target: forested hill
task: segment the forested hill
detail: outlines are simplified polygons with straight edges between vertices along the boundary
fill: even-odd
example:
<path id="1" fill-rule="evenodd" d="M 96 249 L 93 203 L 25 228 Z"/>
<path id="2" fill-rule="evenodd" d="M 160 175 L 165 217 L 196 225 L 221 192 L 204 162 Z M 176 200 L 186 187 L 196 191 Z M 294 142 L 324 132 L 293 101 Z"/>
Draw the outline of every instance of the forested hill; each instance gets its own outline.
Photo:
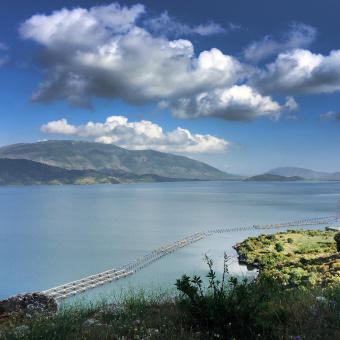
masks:
<path id="1" fill-rule="evenodd" d="M 151 182 L 164 182 L 183 181 L 187 179 L 179 179 L 169 178 L 151 174 L 139 175 L 118 170 L 113 170 L 110 172 L 105 174 L 94 170 L 68 170 L 33 161 L 22 159 L 0 159 L 0 185 L 9 185 L 13 186 L 18 185 L 41 185 L 88 184 L 111 184 L 128 183 Z"/>
<path id="2" fill-rule="evenodd" d="M 19 159 L 26 159 L 69 170 L 93 170 L 105 173 L 114 170 L 120 170 L 138 175 L 147 174 L 151 174 L 170 178 L 208 180 L 223 180 L 238 179 L 241 177 L 226 173 L 204 163 L 186 157 L 149 150 L 141 151 L 137 151 L 127 150 L 114 145 L 110 145 L 99 143 L 76 141 L 45 141 L 34 143 L 24 143 L 11 145 L 0 148 L 0 158 Z"/>

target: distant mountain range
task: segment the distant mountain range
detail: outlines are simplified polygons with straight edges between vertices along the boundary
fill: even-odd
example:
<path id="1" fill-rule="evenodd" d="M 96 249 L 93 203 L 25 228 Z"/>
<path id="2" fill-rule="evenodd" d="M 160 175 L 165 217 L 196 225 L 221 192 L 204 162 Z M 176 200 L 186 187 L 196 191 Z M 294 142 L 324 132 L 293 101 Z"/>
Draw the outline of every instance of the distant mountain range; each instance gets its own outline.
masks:
<path id="1" fill-rule="evenodd" d="M 11 145 L 0 148 L 0 185 L 27 185 L 50 184 L 85 184 L 110 183 L 160 182 L 202 180 L 242 180 L 246 178 L 226 173 L 206 164 L 186 157 L 149 150 L 141 151 L 131 151 L 112 145 L 78 141 L 45 141 L 36 143 L 24 143 Z M 250 177 L 246 181 L 284 181 L 317 180 L 327 181 L 332 180 L 340 180 L 340 172 L 333 173 L 317 172 L 307 169 L 292 167 L 283 167 L 270 170 L 264 174 Z"/>
<path id="2" fill-rule="evenodd" d="M 330 173 L 322 172 L 318 172 L 307 169 L 294 167 L 279 167 L 266 172 L 266 174 L 268 174 L 287 177 L 294 177 L 294 176 L 302 178 L 308 180 L 340 180 L 340 172 Z"/>
<path id="3" fill-rule="evenodd" d="M 0 148 L 0 159 L 8 159 L 0 163 L 2 178 L 0 178 L 0 184 L 13 183 L 23 184 L 44 183 L 54 184 L 54 180 L 63 184 L 71 183 L 80 184 L 85 181 L 92 183 L 118 183 L 150 181 L 199 180 L 231 180 L 242 179 L 242 177 L 223 172 L 204 163 L 185 157 L 150 150 L 142 151 L 131 151 L 112 145 L 78 141 L 43 141 L 45 142 L 15 144 Z M 8 162 L 14 160 L 27 160 L 35 162 Z M 13 177 L 17 176 L 17 180 Z"/>

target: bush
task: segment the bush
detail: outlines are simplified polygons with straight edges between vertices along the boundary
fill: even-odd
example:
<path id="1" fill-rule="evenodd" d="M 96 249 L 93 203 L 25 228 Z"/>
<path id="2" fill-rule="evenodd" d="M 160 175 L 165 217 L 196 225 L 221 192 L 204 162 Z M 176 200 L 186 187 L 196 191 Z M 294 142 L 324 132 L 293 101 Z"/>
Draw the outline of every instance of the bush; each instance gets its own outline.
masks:
<path id="1" fill-rule="evenodd" d="M 176 287 L 182 294 L 181 307 L 194 318 L 199 325 L 214 334 L 218 334 L 224 338 L 238 337 L 239 338 L 246 338 L 251 335 L 251 328 L 255 328 L 258 312 L 265 309 L 265 301 L 268 296 L 269 287 L 273 287 L 273 281 L 262 276 L 258 284 L 248 284 L 247 279 L 240 281 L 234 277 L 230 277 L 227 282 L 226 275 L 228 272 L 228 257 L 224 254 L 224 266 L 222 278 L 219 281 L 213 268 L 213 261 L 205 254 L 205 260 L 209 268 L 207 276 L 209 284 L 207 290 L 203 286 L 203 282 L 200 277 L 194 276 L 192 280 L 187 275 L 183 275 L 181 279 L 176 280 Z"/>
<path id="2" fill-rule="evenodd" d="M 293 239 L 292 238 L 288 238 L 287 241 L 288 243 L 292 244 L 293 243 Z"/>
<path id="3" fill-rule="evenodd" d="M 275 248 L 277 252 L 280 252 L 284 250 L 284 246 L 282 242 L 279 242 L 275 244 Z"/>
<path id="4" fill-rule="evenodd" d="M 340 232 L 339 233 L 338 231 L 334 237 L 335 242 L 336 240 L 337 250 L 339 253 L 340 251 Z"/>

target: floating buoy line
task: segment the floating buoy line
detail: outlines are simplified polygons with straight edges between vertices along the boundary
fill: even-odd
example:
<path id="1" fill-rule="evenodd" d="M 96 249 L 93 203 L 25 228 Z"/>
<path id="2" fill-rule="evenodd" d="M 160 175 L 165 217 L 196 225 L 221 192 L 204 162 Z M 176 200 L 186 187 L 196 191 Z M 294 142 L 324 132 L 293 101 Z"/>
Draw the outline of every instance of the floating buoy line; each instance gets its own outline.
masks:
<path id="1" fill-rule="evenodd" d="M 153 251 L 133 260 L 123 265 L 117 269 L 112 269 L 74 281 L 49 289 L 42 291 L 42 293 L 55 298 L 56 299 L 63 299 L 86 291 L 102 285 L 128 277 L 148 266 L 154 262 L 175 251 L 207 237 L 213 234 L 231 232 L 246 231 L 250 230 L 276 228 L 294 226 L 311 225 L 331 223 L 335 221 L 334 216 L 330 216 L 323 218 L 317 218 L 306 220 L 269 225 L 255 225 L 251 227 L 230 228 L 218 229 L 205 232 L 198 232 L 181 240 L 178 240 L 169 244 L 156 249 Z"/>

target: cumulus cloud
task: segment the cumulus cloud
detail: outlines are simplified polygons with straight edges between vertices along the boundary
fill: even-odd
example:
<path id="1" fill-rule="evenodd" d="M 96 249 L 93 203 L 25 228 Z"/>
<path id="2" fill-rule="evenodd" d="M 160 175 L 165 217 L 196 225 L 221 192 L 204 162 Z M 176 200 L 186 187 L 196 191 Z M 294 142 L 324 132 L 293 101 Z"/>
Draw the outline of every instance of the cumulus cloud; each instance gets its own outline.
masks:
<path id="1" fill-rule="evenodd" d="M 291 24 L 290 30 L 286 33 L 284 33 L 278 41 L 274 40 L 272 36 L 267 36 L 263 39 L 259 41 L 251 43 L 244 51 L 244 56 L 246 60 L 256 63 L 263 59 L 273 55 L 275 55 L 297 49 L 298 48 L 304 48 L 308 46 L 315 40 L 316 34 L 316 29 L 310 26 L 300 23 L 295 22 Z"/>
<path id="2" fill-rule="evenodd" d="M 204 25 L 200 25 L 191 27 L 189 25 L 181 23 L 174 19 L 170 17 L 165 10 L 160 16 L 148 19 L 144 21 L 145 26 L 151 30 L 154 33 L 161 35 L 172 35 L 177 36 L 199 34 L 197 35 L 207 36 L 215 34 L 225 33 L 228 31 L 220 26 L 220 25 L 213 22 L 210 22 Z"/>
<path id="3" fill-rule="evenodd" d="M 327 57 L 320 54 L 315 54 L 307 50 L 298 49 L 291 52 L 280 54 L 274 62 L 267 65 L 266 70 L 262 71 L 253 79 L 252 84 L 263 93 L 280 93 L 292 95 L 295 94 L 305 94 L 328 93 L 334 92 L 340 90 L 340 50 L 332 51 Z"/>
<path id="4" fill-rule="evenodd" d="M 114 3 L 106 6 L 97 6 L 89 9 L 77 8 L 70 10 L 64 8 L 59 11 L 54 11 L 51 15 L 39 14 L 33 16 L 19 26 L 19 32 L 22 38 L 34 40 L 48 48 L 57 50 L 66 45 L 66 50 L 69 46 L 73 49 L 87 50 L 97 46 L 105 45 L 111 38 L 113 34 L 124 34 L 134 27 L 137 20 L 145 11 L 144 6 L 139 4 L 135 5 L 130 8 L 125 6 L 121 7 L 118 3 Z"/>
<path id="5" fill-rule="evenodd" d="M 230 145 L 228 141 L 209 135 L 192 134 L 187 130 L 179 127 L 171 132 L 164 133 L 160 126 L 149 121 L 133 122 L 128 122 L 128 118 L 121 116 L 112 116 L 107 118 L 104 123 L 97 123 L 89 122 L 85 125 L 81 125 L 77 126 L 69 124 L 65 118 L 58 121 L 53 121 L 41 126 L 40 131 L 45 134 L 57 134 L 65 136 L 71 136 L 83 138 L 90 138 L 98 142 L 117 145 L 127 149 L 140 150 L 151 149 L 164 152 L 189 153 L 222 153 L 227 151 Z"/>
<path id="6" fill-rule="evenodd" d="M 32 101 L 49 102 L 60 99 L 67 99 L 71 105 L 91 108 L 91 97 L 96 96 L 109 99 L 119 98 L 130 104 L 143 104 L 186 97 L 220 88 L 228 87 L 250 75 L 254 70 L 249 66 L 241 64 L 234 57 L 224 54 L 216 48 L 201 53 L 196 58 L 192 43 L 186 39 L 169 40 L 164 37 L 156 37 L 136 24 L 139 18 L 145 11 L 143 6 L 137 5 L 130 8 L 120 7 L 117 3 L 112 5 L 94 7 L 88 10 L 79 8 L 71 10 L 64 9 L 48 15 L 35 15 L 21 25 L 19 31 L 23 39 L 31 39 L 44 46 L 42 60 L 45 69 L 44 78 L 32 96 Z M 216 32 L 220 29 L 212 24 L 189 29 L 204 34 Z M 181 26 L 184 31 L 186 26 Z"/>
<path id="7" fill-rule="evenodd" d="M 200 118 L 212 116 L 227 120 L 236 121 L 251 121 L 260 117 L 265 116 L 276 121 L 284 111 L 295 109 L 297 105 L 292 97 L 288 97 L 285 105 L 281 105 L 268 96 L 262 96 L 254 89 L 246 85 L 235 85 L 230 88 L 222 89 L 218 89 L 187 98 L 180 98 L 179 100 L 169 103 L 170 112 L 175 116 L 182 118 Z"/>
<path id="8" fill-rule="evenodd" d="M 241 62 L 234 57 L 214 48 L 196 55 L 192 42 L 177 36 L 194 34 L 207 35 L 225 32 L 220 26 L 214 23 L 192 26 L 180 23 L 172 18 L 165 12 L 157 18 L 145 20 L 148 14 L 144 6 L 140 5 L 128 7 L 114 3 L 110 5 L 92 7 L 88 9 L 79 8 L 56 11 L 49 15 L 39 14 L 33 16 L 21 24 L 19 31 L 22 38 L 32 40 L 40 45 L 41 65 L 44 69 L 42 80 L 31 97 L 32 101 L 49 103 L 61 99 L 67 99 L 72 107 L 80 107 L 93 109 L 91 99 L 97 97 L 113 100 L 117 98 L 129 104 L 138 105 L 153 103 L 157 104 L 157 110 L 167 108 L 172 115 L 183 118 L 217 117 L 228 120 L 251 121 L 260 117 L 266 117 L 276 120 L 286 111 L 298 111 L 299 107 L 292 96 L 296 94 L 308 94 L 340 91 L 340 50 L 331 52 L 328 56 L 312 53 L 304 48 L 314 40 L 316 33 L 315 29 L 301 23 L 294 23 L 287 34 L 278 39 L 268 38 L 254 43 L 245 50 L 247 60 L 258 61 L 272 53 L 279 53 L 275 61 L 259 68 Z M 273 99 L 274 94 L 282 94 L 286 97 L 286 103 L 280 103 Z M 164 34 L 154 34 L 158 29 L 162 32 L 167 32 L 177 38 L 172 40 Z"/>

